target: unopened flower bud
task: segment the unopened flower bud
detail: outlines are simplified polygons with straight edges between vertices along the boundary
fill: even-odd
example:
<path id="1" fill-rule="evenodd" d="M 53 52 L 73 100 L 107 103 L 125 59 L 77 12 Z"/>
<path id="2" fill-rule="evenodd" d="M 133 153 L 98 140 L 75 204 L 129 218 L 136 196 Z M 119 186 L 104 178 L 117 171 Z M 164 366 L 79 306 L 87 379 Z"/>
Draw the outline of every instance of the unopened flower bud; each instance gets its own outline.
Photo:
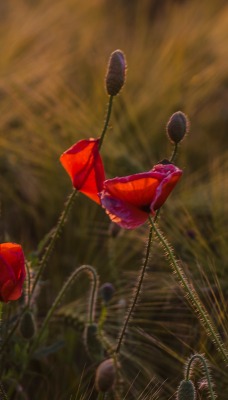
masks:
<path id="1" fill-rule="evenodd" d="M 177 395 L 177 400 L 196 400 L 196 393 L 194 385 L 192 381 L 190 380 L 182 380 L 178 388 Z"/>
<path id="2" fill-rule="evenodd" d="M 115 291 L 114 286 L 110 283 L 106 283 L 102 285 L 100 289 L 100 294 L 102 298 L 105 303 L 108 303 L 111 299 L 112 298 Z"/>
<path id="3" fill-rule="evenodd" d="M 110 391 L 113 387 L 115 382 L 115 378 L 116 376 L 114 363 L 113 359 L 110 358 L 102 362 L 98 367 L 96 372 L 95 385 L 98 392 L 106 392 Z"/>
<path id="4" fill-rule="evenodd" d="M 173 114 L 170 118 L 167 124 L 166 128 L 167 134 L 171 142 L 176 144 L 180 142 L 188 131 L 189 127 L 189 122 L 187 117 L 183 112 L 179 111 Z"/>
<path id="5" fill-rule="evenodd" d="M 26 340 L 32 339 L 36 331 L 36 325 L 34 317 L 31 311 L 26 311 L 23 315 L 19 326 L 20 332 L 23 338 L 28 339 Z"/>
<path id="6" fill-rule="evenodd" d="M 106 89 L 108 94 L 112 96 L 114 96 L 118 94 L 123 86 L 125 81 L 126 63 L 124 53 L 120 50 L 115 50 L 111 55 L 109 61 L 106 78 Z"/>

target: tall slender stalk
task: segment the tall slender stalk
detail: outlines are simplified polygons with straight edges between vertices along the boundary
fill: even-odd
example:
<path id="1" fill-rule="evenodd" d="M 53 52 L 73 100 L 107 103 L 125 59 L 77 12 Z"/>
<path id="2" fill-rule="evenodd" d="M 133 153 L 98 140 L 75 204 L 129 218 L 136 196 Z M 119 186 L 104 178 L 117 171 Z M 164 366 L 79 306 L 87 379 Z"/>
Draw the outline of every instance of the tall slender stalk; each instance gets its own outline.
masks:
<path id="1" fill-rule="evenodd" d="M 104 125 L 100 138 L 99 146 L 99 150 L 100 150 L 103 143 L 104 138 L 107 130 L 111 115 L 113 100 L 113 96 L 109 96 L 109 100 L 108 107 L 105 119 Z"/>
<path id="2" fill-rule="evenodd" d="M 65 223 L 70 210 L 75 198 L 78 193 L 77 189 L 73 189 L 65 204 L 64 208 L 56 226 L 53 233 L 49 244 L 46 248 L 43 256 L 39 265 L 38 271 L 31 291 L 30 300 L 34 292 L 39 279 L 43 272 L 45 268 L 51 254 L 53 250 L 57 239 Z"/>
<path id="3" fill-rule="evenodd" d="M 127 326 L 134 310 L 137 303 L 138 299 L 141 289 L 144 277 L 148 263 L 150 252 L 151 247 L 152 239 L 153 228 L 151 227 L 149 231 L 146 253 L 144 262 L 141 271 L 133 300 L 121 331 L 116 348 L 116 352 L 118 355 L 126 330 Z"/>
<path id="4" fill-rule="evenodd" d="M 158 239 L 162 245 L 169 260 L 174 272 L 177 277 L 181 287 L 185 292 L 188 300 L 193 307 L 202 325 L 205 329 L 207 333 L 223 357 L 226 363 L 228 364 L 228 352 L 223 343 L 218 332 L 213 323 L 210 317 L 202 303 L 192 284 L 188 282 L 188 279 L 179 264 L 175 257 L 171 246 L 155 224 L 152 218 L 150 219 L 151 226 L 155 232 Z"/>

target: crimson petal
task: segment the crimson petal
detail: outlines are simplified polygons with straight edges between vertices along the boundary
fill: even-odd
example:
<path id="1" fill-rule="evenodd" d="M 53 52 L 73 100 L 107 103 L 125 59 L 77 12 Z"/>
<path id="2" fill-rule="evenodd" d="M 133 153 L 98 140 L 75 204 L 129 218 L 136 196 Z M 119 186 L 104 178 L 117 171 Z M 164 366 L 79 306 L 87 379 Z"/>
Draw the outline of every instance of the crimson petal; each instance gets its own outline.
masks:
<path id="1" fill-rule="evenodd" d="M 103 183 L 105 179 L 104 169 L 101 157 L 99 151 L 99 139 L 89 139 L 81 140 L 75 144 L 67 150 L 60 156 L 60 160 L 63 166 L 69 175 L 72 181 L 73 186 L 78 190 L 90 198 L 94 201 L 100 204 L 100 200 L 97 193 L 101 191 L 103 187 Z"/>

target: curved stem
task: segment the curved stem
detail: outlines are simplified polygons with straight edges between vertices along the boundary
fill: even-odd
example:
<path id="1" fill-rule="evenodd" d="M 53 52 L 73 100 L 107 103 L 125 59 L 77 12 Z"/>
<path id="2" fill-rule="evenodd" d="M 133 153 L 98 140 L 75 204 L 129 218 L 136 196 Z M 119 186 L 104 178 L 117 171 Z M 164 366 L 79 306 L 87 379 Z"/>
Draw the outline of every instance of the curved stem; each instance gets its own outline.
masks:
<path id="1" fill-rule="evenodd" d="M 71 193 L 66 202 L 64 208 L 56 226 L 53 233 L 49 244 L 46 248 L 43 256 L 39 265 L 39 267 L 31 292 L 30 299 L 31 299 L 34 292 L 37 284 L 41 275 L 42 274 L 45 267 L 54 248 L 54 246 L 59 235 L 66 221 L 68 214 L 76 196 L 78 193 L 76 189 L 73 189 L 72 193 Z"/>
<path id="2" fill-rule="evenodd" d="M 130 308 L 121 331 L 119 339 L 117 344 L 116 351 L 117 355 L 119 353 L 120 349 L 126 330 L 127 327 L 132 314 L 137 303 L 141 288 L 143 280 L 147 266 L 148 263 L 151 246 L 152 240 L 153 227 L 151 227 L 149 233 L 148 241 L 147 246 L 145 259 L 141 272 L 136 290 L 132 303 L 131 307 Z"/>
<path id="3" fill-rule="evenodd" d="M 26 260 L 25 264 L 27 276 L 27 304 L 30 304 L 31 290 L 31 282 L 30 271 L 29 266 L 27 261 Z"/>
<path id="4" fill-rule="evenodd" d="M 170 162 L 173 162 L 177 154 L 178 144 L 179 143 L 175 143 L 172 155 L 171 154 Z"/>
<path id="5" fill-rule="evenodd" d="M 90 297 L 89 302 L 89 306 L 88 317 L 89 323 L 93 323 L 94 319 L 97 293 L 99 282 L 99 278 L 95 270 L 92 266 L 88 265 L 83 265 L 78 268 L 73 271 L 73 272 L 67 280 L 58 294 L 53 304 L 45 318 L 41 327 L 39 333 L 34 342 L 32 346 L 33 351 L 42 337 L 46 327 L 50 320 L 56 308 L 66 292 L 75 279 L 80 273 L 84 271 L 92 275 L 92 284 Z"/>
<path id="6" fill-rule="evenodd" d="M 99 145 L 99 150 L 100 150 L 103 143 L 104 138 L 106 131 L 108 127 L 109 122 L 111 114 L 113 101 L 113 96 L 110 96 L 109 99 L 108 107 L 106 116 L 104 124 L 103 130 L 101 134 Z"/>
<path id="7" fill-rule="evenodd" d="M 188 365 L 186 371 L 186 380 L 188 380 L 190 379 L 190 375 L 191 367 L 192 363 L 198 358 L 201 362 L 202 363 L 204 368 L 210 394 L 211 400 L 215 400 L 215 395 L 213 389 L 211 380 L 208 368 L 207 363 L 204 357 L 199 354 L 196 354 L 192 356 L 188 363 Z"/>
<path id="8" fill-rule="evenodd" d="M 197 314 L 198 318 L 202 324 L 210 338 L 222 355 L 227 364 L 228 362 L 228 353 L 221 339 L 219 334 L 214 326 L 213 322 L 211 320 L 209 315 L 204 307 L 193 286 L 192 283 L 190 284 L 182 269 L 175 258 L 171 247 L 160 231 L 155 224 L 151 217 L 150 219 L 151 227 L 153 228 L 159 240 L 163 246 L 173 268 L 175 275 L 177 276 L 181 286 L 184 290 L 190 303 L 193 307 Z"/>

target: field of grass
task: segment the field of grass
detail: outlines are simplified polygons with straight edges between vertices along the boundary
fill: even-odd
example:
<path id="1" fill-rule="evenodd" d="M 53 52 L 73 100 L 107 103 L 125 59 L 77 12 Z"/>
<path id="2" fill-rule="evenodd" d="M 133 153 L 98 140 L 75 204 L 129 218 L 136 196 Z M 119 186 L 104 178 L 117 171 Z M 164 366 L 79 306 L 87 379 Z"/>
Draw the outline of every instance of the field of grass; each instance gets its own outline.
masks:
<path id="1" fill-rule="evenodd" d="M 190 131 L 179 148 L 176 163 L 184 172 L 182 179 L 160 212 L 159 225 L 173 247 L 186 275 L 195 288 L 224 342 L 228 344 L 227 300 L 228 291 L 227 234 L 228 214 L 228 46 L 228 3 L 224 0 L 114 0 L 16 0 L 9 0 L 0 4 L 0 194 L 0 242 L 18 242 L 23 246 L 27 259 L 31 261 L 31 280 L 35 280 L 36 262 L 43 254 L 44 248 L 39 252 L 39 244 L 57 223 L 65 202 L 72 189 L 71 181 L 59 162 L 59 156 L 79 139 L 101 136 L 108 100 L 104 82 L 109 55 L 116 49 L 123 50 L 128 64 L 126 82 L 120 94 L 114 98 L 111 119 L 101 152 L 108 178 L 150 170 L 159 160 L 170 157 L 172 148 L 165 131 L 166 124 L 172 113 L 181 109 L 190 119 Z M 111 391 L 104 399 L 174 400 L 177 388 L 184 375 L 184 367 L 191 354 L 204 354 L 210 365 L 216 393 L 221 400 L 228 398 L 227 377 L 224 360 L 206 333 L 172 272 L 159 244 L 154 242 L 140 299 L 129 325 L 125 342 L 121 351 L 121 398 Z M 144 256 L 148 233 L 147 223 L 134 230 L 115 230 L 104 210 L 81 193 L 76 199 L 37 287 L 37 294 L 33 309 L 38 329 L 60 289 L 73 270 L 83 264 L 93 265 L 100 277 L 100 284 L 111 281 L 116 288 L 103 328 L 108 343 L 106 350 L 115 345 Z M 97 354 L 84 346 L 83 332 L 85 328 L 88 303 L 88 280 L 81 275 L 74 283 L 59 305 L 35 354 L 27 363 L 30 345 L 15 329 L 2 355 L 1 379 L 8 399 L 102 400 L 94 389 L 94 374 L 98 364 Z M 13 303 L 3 304 L 2 342 L 8 328 L 3 321 L 14 322 L 23 306 L 22 298 L 17 305 Z M 210 398 L 202 380 L 202 373 L 196 369 L 197 400 Z M 98 297 L 97 316 L 102 308 L 102 302 Z"/>

